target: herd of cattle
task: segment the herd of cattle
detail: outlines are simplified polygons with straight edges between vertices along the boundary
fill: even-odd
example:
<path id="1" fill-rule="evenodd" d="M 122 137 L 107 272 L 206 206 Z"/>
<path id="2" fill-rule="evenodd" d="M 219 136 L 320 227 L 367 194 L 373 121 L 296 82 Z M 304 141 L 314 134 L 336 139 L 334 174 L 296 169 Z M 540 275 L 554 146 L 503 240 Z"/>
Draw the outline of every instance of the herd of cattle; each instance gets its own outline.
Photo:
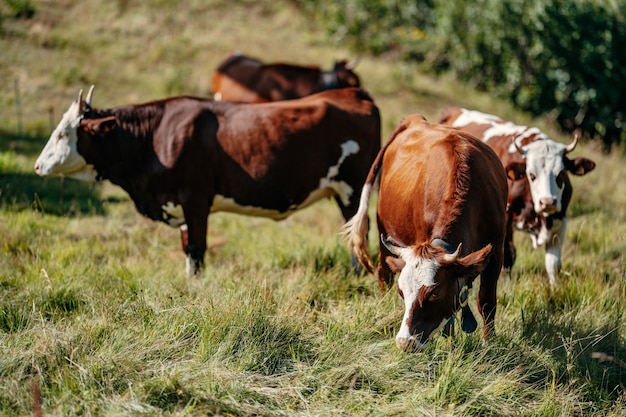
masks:
<path id="1" fill-rule="evenodd" d="M 503 266 L 510 269 L 515 261 L 513 226 L 528 233 L 535 247 L 546 245 L 545 262 L 551 288 L 556 284 L 567 223 L 566 211 L 573 192 L 568 173 L 583 175 L 594 169 L 596 163 L 586 158 L 569 159 L 566 155 L 575 149 L 577 139 L 567 146 L 553 141 L 537 129 L 520 126 L 480 112 L 453 107 L 446 109 L 438 123 L 430 123 L 417 113 L 403 118 L 381 150 L 381 126 L 379 110 L 353 70 L 355 63 L 337 62 L 332 70 L 283 64 L 268 64 L 235 52 L 227 57 L 212 76 L 213 98 L 173 97 L 142 104 L 103 109 L 92 108 L 93 85 L 83 101 L 81 89 L 35 162 L 35 172 L 41 176 L 62 175 L 83 180 L 108 180 L 126 190 L 141 214 L 180 229 L 187 274 L 194 275 L 202 268 L 206 246 L 209 213 L 224 211 L 281 220 L 323 198 L 334 197 L 346 222 L 343 228 L 355 265 L 377 275 L 381 291 L 389 289 L 398 273 L 397 286 L 406 308 L 395 343 L 406 350 L 424 346 L 431 335 L 449 325 L 456 311 L 461 310 L 461 328 L 471 333 L 478 325 L 468 304 L 468 294 L 476 277 L 481 276 L 476 305 L 483 321 L 483 336 L 486 340 L 494 331 L 497 281 Z M 377 218 L 380 251 L 376 267 L 368 251 L 368 205 L 379 175 Z"/>

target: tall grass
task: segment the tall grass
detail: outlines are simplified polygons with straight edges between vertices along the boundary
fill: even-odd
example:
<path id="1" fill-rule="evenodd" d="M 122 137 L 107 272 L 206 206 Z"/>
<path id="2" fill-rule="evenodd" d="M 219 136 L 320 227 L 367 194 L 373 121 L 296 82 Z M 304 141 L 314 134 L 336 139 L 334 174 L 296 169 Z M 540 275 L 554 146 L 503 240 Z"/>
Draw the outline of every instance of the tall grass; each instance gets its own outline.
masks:
<path id="1" fill-rule="evenodd" d="M 199 277 L 187 278 L 177 231 L 140 217 L 124 192 L 109 183 L 92 184 L 35 177 L 31 165 L 47 137 L 49 105 L 59 116 L 82 86 L 96 83 L 95 104 L 100 107 L 150 99 L 177 92 L 207 94 L 209 72 L 229 49 L 238 49 L 263 58 L 327 64 L 349 53 L 323 38 L 289 2 L 191 2 L 186 4 L 117 2 L 106 6 L 90 0 L 70 3 L 37 2 L 34 20 L 3 22 L 1 71 L 28 79 L 22 83 L 27 135 L 0 133 L 0 415 L 14 416 L 31 414 L 33 381 L 40 386 L 43 415 L 156 415 L 369 416 L 414 415 L 437 416 L 626 416 L 626 337 L 625 316 L 626 190 L 621 179 L 626 173 L 622 155 L 607 156 L 584 144 L 574 152 L 595 159 L 598 168 L 583 178 L 576 178 L 561 279 L 551 299 L 547 295 L 542 250 L 534 251 L 527 236 L 515 235 L 519 258 L 511 274 L 502 273 L 498 290 L 497 336 L 485 345 L 477 334 L 435 338 L 425 350 L 409 355 L 396 349 L 394 339 L 402 314 L 402 303 L 395 291 L 380 295 L 374 277 L 353 274 L 348 253 L 337 233 L 343 221 L 333 201 L 324 201 L 281 222 L 219 213 L 209 217 L 207 268 Z M 494 112 L 521 122 L 537 124 L 559 139 L 542 120 L 532 121 L 488 97 L 464 89 L 450 79 L 431 79 L 396 61 L 365 58 L 357 69 L 382 110 L 385 136 L 404 115 L 419 111 L 433 121 L 450 102 Z M 10 129 L 15 114 L 3 104 L 0 117 Z M 0 86 L 0 101 L 10 104 L 13 92 Z"/>

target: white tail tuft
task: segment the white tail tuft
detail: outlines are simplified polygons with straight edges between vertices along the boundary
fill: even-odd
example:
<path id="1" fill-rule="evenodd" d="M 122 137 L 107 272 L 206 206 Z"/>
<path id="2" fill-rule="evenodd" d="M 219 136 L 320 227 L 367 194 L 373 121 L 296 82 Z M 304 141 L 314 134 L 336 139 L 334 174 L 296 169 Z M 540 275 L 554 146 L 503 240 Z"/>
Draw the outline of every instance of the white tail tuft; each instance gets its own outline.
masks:
<path id="1" fill-rule="evenodd" d="M 369 221 L 368 215 L 369 203 L 372 188 L 372 184 L 366 184 L 362 190 L 359 206 L 357 213 L 342 227 L 341 234 L 348 242 L 349 249 L 368 272 L 374 273 L 374 264 L 368 250 L 368 243 Z"/>

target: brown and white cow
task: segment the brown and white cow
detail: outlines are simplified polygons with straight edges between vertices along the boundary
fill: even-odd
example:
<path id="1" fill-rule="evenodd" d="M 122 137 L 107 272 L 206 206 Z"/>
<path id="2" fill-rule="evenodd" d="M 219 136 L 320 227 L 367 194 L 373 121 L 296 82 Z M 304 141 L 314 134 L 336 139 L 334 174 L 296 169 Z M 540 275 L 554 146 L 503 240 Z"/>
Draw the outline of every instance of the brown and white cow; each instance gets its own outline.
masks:
<path id="1" fill-rule="evenodd" d="M 496 116 L 452 106 L 444 111 L 439 122 L 472 134 L 486 143 L 497 153 L 509 177 L 509 192 L 507 214 L 507 231 L 504 266 L 509 269 L 513 266 L 516 254 L 513 239 L 513 225 L 529 234 L 535 248 L 546 244 L 545 263 L 549 279 L 550 289 L 554 288 L 561 265 L 562 247 L 565 237 L 567 222 L 566 211 L 572 196 L 572 186 L 567 172 L 581 176 L 595 169 L 595 163 L 587 158 L 568 159 L 567 154 L 574 150 L 577 143 L 577 138 L 568 146 L 552 140 L 537 128 L 517 125 L 501 119 Z"/>
<path id="2" fill-rule="evenodd" d="M 433 332 L 444 326 L 457 310 L 467 305 L 467 293 L 477 276 L 481 275 L 478 297 L 478 309 L 484 321 L 483 335 L 486 340 L 494 331 L 497 282 L 502 267 L 507 189 L 506 174 L 497 156 L 489 147 L 470 135 L 449 127 L 430 123 L 419 115 L 412 115 L 405 118 L 394 131 L 374 162 L 363 187 L 358 212 L 343 228 L 350 246 L 363 266 L 373 274 L 374 265 L 368 250 L 368 207 L 373 185 L 380 171 L 380 182 L 377 221 L 380 237 L 380 261 L 376 269 L 379 285 L 382 291 L 392 285 L 395 273 L 400 273 L 397 287 L 406 305 L 400 329 L 396 337 L 398 347 L 405 349 L 424 346 Z M 463 320 L 473 318 L 470 311 L 463 309 Z"/>
<path id="3" fill-rule="evenodd" d="M 359 78 L 353 71 L 355 64 L 343 60 L 335 62 L 332 70 L 324 71 L 316 66 L 303 66 L 284 63 L 265 63 L 257 59 L 238 53 L 234 53 L 227 56 L 214 72 L 211 81 L 214 100 L 241 102 L 261 102 L 285 100 L 300 98 L 311 94 L 330 89 L 361 86 Z"/>
<path id="4" fill-rule="evenodd" d="M 174 227 L 181 227 L 183 248 L 187 255 L 187 272 L 192 275 L 202 266 L 206 247 L 208 213 L 222 211 L 280 219 L 323 198 L 334 197 L 346 220 L 356 213 L 361 188 L 371 164 L 380 148 L 380 119 L 378 109 L 369 95 L 359 88 L 331 90 L 297 100 L 258 104 L 240 104 L 189 97 L 176 97 L 148 103 L 100 110 L 91 107 L 92 87 L 84 102 L 80 93 L 65 114 L 35 163 L 35 171 L 42 176 L 61 174 L 83 180 L 107 179 L 127 191 L 139 212 L 151 219 L 162 221 Z"/>

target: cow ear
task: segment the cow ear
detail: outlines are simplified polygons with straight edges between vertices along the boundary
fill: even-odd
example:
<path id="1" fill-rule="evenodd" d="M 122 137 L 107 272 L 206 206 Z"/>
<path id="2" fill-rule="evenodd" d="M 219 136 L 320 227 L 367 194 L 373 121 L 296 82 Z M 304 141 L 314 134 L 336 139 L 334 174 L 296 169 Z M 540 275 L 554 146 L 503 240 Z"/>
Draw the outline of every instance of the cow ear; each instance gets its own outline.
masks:
<path id="1" fill-rule="evenodd" d="M 394 273 L 400 273 L 406 264 L 405 261 L 400 258 L 396 258 L 391 256 L 386 256 L 385 261 Z"/>
<path id="2" fill-rule="evenodd" d="M 516 181 L 521 179 L 525 177 L 526 168 L 526 164 L 523 162 L 512 162 L 505 167 L 505 170 L 509 179 Z"/>
<path id="3" fill-rule="evenodd" d="M 463 258 L 457 259 L 456 264 L 460 268 L 459 275 L 471 278 L 474 278 L 482 273 L 488 262 L 490 257 L 489 256 L 493 246 L 489 244 L 481 249 L 473 252 Z"/>
<path id="4" fill-rule="evenodd" d="M 117 124 L 117 119 L 113 116 L 99 119 L 84 119 L 81 121 L 81 125 L 85 131 L 93 135 L 102 135 L 107 133 L 114 128 Z"/>
<path id="5" fill-rule="evenodd" d="M 565 158 L 566 167 L 568 171 L 575 175 L 580 176 L 584 175 L 591 171 L 595 168 L 596 164 L 591 160 L 583 157 L 579 157 L 572 160 Z"/>

